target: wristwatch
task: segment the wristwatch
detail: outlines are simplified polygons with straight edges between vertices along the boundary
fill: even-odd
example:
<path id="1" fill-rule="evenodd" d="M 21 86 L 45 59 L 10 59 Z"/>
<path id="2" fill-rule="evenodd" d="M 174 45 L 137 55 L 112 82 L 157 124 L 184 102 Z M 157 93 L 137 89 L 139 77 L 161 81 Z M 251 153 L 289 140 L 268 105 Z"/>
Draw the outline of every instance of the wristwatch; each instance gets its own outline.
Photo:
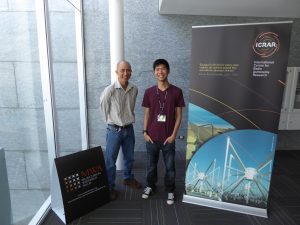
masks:
<path id="1" fill-rule="evenodd" d="M 148 132 L 146 131 L 148 130 L 143 130 L 142 132 L 143 134 Z"/>

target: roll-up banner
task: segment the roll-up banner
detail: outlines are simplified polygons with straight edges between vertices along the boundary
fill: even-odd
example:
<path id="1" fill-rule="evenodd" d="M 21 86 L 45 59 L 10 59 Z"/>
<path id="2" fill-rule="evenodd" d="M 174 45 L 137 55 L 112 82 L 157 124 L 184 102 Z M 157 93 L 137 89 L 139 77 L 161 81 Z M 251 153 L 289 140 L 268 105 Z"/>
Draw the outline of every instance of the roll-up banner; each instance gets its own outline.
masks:
<path id="1" fill-rule="evenodd" d="M 292 21 L 283 22 L 204 26 L 192 27 L 191 71 L 190 84 L 190 98 L 188 110 L 188 127 L 186 157 L 186 170 L 184 202 L 201 205 L 259 216 L 267 217 L 267 207 L 277 136 L 282 100 L 285 83 Z"/>

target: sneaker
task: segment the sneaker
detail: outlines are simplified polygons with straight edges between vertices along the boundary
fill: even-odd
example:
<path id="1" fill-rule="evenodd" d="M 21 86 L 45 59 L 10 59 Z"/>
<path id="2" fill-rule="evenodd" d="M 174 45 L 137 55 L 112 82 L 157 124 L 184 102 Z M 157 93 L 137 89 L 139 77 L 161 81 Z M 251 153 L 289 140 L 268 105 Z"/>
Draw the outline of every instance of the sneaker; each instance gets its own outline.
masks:
<path id="1" fill-rule="evenodd" d="M 168 205 L 173 205 L 174 204 L 174 200 L 175 198 L 174 193 L 168 193 L 168 197 L 166 202 L 167 202 Z"/>
<path id="2" fill-rule="evenodd" d="M 142 195 L 143 200 L 144 199 L 148 199 L 149 197 L 152 193 L 152 188 L 148 187 L 147 186 L 144 190 L 143 194 Z"/>
<path id="3" fill-rule="evenodd" d="M 123 185 L 126 185 L 133 188 L 138 189 L 142 188 L 142 186 L 137 180 L 133 178 L 134 179 L 127 179 L 123 180 Z"/>

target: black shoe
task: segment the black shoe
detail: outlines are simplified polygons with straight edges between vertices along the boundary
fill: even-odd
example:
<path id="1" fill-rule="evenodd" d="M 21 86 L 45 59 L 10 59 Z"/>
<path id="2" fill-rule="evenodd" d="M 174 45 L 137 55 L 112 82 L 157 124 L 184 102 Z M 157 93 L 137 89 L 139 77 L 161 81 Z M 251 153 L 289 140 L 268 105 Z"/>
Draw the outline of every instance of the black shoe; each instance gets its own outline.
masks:
<path id="1" fill-rule="evenodd" d="M 139 189 L 143 187 L 142 186 L 136 179 L 132 178 L 133 179 L 127 179 L 123 180 L 123 184 L 133 188 L 135 189 Z"/>
<path id="2" fill-rule="evenodd" d="M 110 191 L 110 200 L 112 201 L 117 199 L 119 195 L 119 192 L 113 189 L 111 190 Z"/>

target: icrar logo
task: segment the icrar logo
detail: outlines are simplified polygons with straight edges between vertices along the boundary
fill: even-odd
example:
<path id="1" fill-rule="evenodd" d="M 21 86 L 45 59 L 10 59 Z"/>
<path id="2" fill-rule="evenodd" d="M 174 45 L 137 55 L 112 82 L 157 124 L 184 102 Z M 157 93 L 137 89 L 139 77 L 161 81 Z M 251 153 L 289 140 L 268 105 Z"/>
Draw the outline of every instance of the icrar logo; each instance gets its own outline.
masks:
<path id="1" fill-rule="evenodd" d="M 262 57 L 268 57 L 273 55 L 273 54 L 279 50 L 280 45 L 279 38 L 277 34 L 272 32 L 263 32 L 265 33 L 260 33 L 256 38 L 252 47 L 255 53 Z"/>

